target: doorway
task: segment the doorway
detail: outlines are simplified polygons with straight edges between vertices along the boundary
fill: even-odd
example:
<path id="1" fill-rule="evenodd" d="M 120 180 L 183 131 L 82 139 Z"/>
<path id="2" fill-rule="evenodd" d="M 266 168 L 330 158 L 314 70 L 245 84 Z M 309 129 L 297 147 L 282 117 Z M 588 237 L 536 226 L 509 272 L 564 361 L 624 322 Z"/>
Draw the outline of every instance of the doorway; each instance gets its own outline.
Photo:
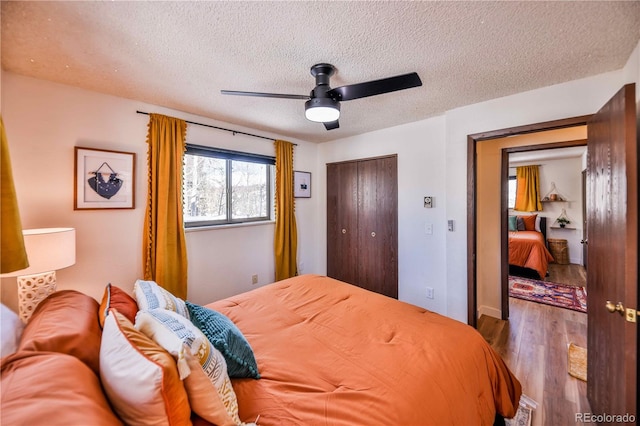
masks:
<path id="1" fill-rule="evenodd" d="M 479 193 L 479 181 L 484 178 L 480 173 L 482 169 L 478 164 L 478 152 L 494 146 L 497 139 L 508 138 L 507 147 L 513 152 L 540 149 L 540 144 L 550 141 L 541 134 L 548 131 L 561 132 L 565 130 L 585 125 L 590 116 L 582 116 L 573 118 L 487 132 L 468 136 L 468 220 L 467 224 L 468 274 L 468 323 L 476 328 L 478 315 L 478 288 L 477 284 L 479 260 L 477 254 L 478 252 L 483 263 L 482 256 L 491 256 L 487 261 L 495 265 L 496 259 L 508 259 L 508 233 L 506 225 L 508 213 L 506 188 L 498 196 L 499 212 L 488 214 L 478 210 L 478 203 L 486 202 L 494 195 Z M 482 294 L 480 298 L 489 297 L 489 306 L 501 306 L 503 317 L 508 316 L 508 298 L 506 294 L 501 297 L 499 287 L 488 294 Z M 508 156 L 499 145 L 493 150 L 499 154 L 488 157 L 494 159 L 493 170 L 503 170 L 503 179 L 507 179 Z M 506 261 L 500 263 L 500 272 L 497 276 L 495 270 L 490 270 L 489 276 L 482 275 L 481 280 L 498 284 L 508 279 L 508 265 Z M 565 138 L 556 139 L 562 142 L 548 143 L 544 147 L 550 149 L 573 146 L 585 143 L 581 141 L 573 140 Z M 493 175 L 490 179 L 494 179 L 491 188 L 498 188 L 500 184 L 500 176 Z M 536 147 L 530 147 L 532 141 L 523 137 L 539 136 Z M 479 233 L 490 232 L 489 238 L 477 239 Z M 483 226 L 477 230 L 476 223 L 481 218 Z M 483 242 L 482 252 L 478 251 L 478 240 Z M 518 138 L 523 139 L 517 143 Z M 498 258 L 495 253 L 500 253 Z"/>

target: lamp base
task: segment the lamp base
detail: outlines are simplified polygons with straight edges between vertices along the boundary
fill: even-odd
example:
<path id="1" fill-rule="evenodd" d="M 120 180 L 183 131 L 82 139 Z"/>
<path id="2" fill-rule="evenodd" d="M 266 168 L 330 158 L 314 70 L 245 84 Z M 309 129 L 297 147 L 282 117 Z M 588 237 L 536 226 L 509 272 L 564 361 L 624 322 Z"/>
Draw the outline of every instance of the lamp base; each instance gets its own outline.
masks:
<path id="1" fill-rule="evenodd" d="M 27 322 L 39 303 L 56 290 L 56 275 L 55 271 L 45 272 L 45 273 L 21 276 L 17 277 L 18 293 L 18 307 L 20 319 L 25 323 Z"/>

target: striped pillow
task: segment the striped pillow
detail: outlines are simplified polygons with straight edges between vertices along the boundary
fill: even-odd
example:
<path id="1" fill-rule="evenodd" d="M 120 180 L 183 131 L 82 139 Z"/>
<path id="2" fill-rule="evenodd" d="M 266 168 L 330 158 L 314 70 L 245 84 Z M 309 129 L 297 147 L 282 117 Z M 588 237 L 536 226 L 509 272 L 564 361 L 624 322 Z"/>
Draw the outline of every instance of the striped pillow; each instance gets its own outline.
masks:
<path id="1" fill-rule="evenodd" d="M 140 311 L 136 318 L 136 328 L 148 336 L 164 348 L 176 358 L 180 376 L 183 380 L 193 411 L 204 419 L 214 424 L 241 424 L 238 414 L 238 408 L 237 399 L 227 372 L 226 362 L 222 354 L 212 346 L 203 333 L 186 318 L 174 312 L 160 309 L 156 309 L 148 311 Z"/>
<path id="2" fill-rule="evenodd" d="M 137 280 L 134 286 L 134 295 L 138 305 L 139 310 L 144 310 L 163 309 L 176 312 L 184 317 L 188 319 L 189 315 L 188 311 L 183 300 L 175 296 L 163 288 L 153 281 Z"/>

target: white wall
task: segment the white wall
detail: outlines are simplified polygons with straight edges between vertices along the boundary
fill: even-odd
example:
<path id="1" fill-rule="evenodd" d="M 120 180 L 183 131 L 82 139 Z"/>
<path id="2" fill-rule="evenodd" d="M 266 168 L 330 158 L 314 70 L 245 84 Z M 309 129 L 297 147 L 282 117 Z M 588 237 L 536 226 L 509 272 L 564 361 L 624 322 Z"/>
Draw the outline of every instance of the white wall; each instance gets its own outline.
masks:
<path id="1" fill-rule="evenodd" d="M 444 117 L 438 117 L 415 123 L 321 144 L 319 148 L 318 176 L 321 181 L 326 184 L 326 168 L 327 163 L 393 154 L 398 154 L 398 251 L 399 299 L 437 312 L 446 312 L 446 278 L 443 266 L 445 262 L 445 213 L 444 162 L 440 160 L 444 157 Z M 319 247 L 326 247 L 326 185 L 323 185 L 319 196 L 323 204 L 318 229 Z M 318 252 L 318 265 L 322 265 L 321 271 L 326 274 L 326 249 Z M 435 200 L 435 207 L 430 209 L 424 208 L 423 198 L 431 195 Z M 426 287 L 434 287 L 434 299 L 426 299 Z M 426 235 L 425 224 L 433 224 L 433 234 Z"/>
<path id="2" fill-rule="evenodd" d="M 5 71 L 2 75 L 2 112 L 8 139 L 23 228 L 56 227 L 75 227 L 77 235 L 77 256 L 75 265 L 57 272 L 59 289 L 75 288 L 99 299 L 108 281 L 130 291 L 135 280 L 142 275 L 141 245 L 146 189 L 146 139 L 148 116 L 137 114 L 136 110 L 160 113 L 193 121 L 250 132 L 246 129 L 140 102 L 101 94 L 21 76 Z M 187 232 L 189 271 L 189 298 L 197 303 L 205 303 L 252 288 L 250 275 L 259 274 L 259 285 L 272 282 L 274 278 L 273 255 L 273 224 Z M 92 147 L 136 153 L 136 209 L 130 210 L 73 211 L 74 146 Z M 274 155 L 273 144 L 269 141 L 188 124 L 186 142 L 270 155 Z M 299 234 L 299 256 L 308 272 L 315 271 L 315 225 L 317 221 L 318 197 L 298 199 L 296 205 Z M 291 139 L 298 145 L 295 149 L 294 168 L 315 173 L 317 145 Z M 2 295 L 4 303 L 16 308 L 15 278 L 4 278 L 2 282 Z"/>
<path id="3" fill-rule="evenodd" d="M 582 205 L 583 201 L 582 192 L 582 162 L 581 157 L 567 159 L 549 160 L 541 162 L 540 175 L 540 184 L 544 196 L 551 188 L 551 183 L 554 181 L 558 192 L 566 202 L 554 202 L 544 203 L 544 216 L 548 217 L 548 229 L 547 238 L 566 239 L 568 243 L 569 263 L 582 264 L 583 253 L 581 244 L 583 225 Z M 571 222 L 565 229 L 555 229 L 558 225 L 553 223 L 561 214 L 564 209 Z"/>

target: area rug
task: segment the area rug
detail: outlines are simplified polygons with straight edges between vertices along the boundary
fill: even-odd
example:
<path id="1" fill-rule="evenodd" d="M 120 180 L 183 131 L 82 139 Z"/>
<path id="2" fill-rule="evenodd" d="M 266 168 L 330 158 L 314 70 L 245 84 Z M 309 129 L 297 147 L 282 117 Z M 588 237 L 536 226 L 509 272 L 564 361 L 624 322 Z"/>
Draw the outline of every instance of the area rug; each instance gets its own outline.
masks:
<path id="1" fill-rule="evenodd" d="M 509 295 L 512 297 L 582 312 L 587 312 L 587 293 L 585 287 L 580 287 L 568 286 L 562 284 L 529 279 L 513 276 L 509 276 Z"/>
<path id="2" fill-rule="evenodd" d="M 569 343 L 568 348 L 568 373 L 572 376 L 586 382 L 587 380 L 587 349 L 579 346 L 573 343 Z"/>
<path id="3" fill-rule="evenodd" d="M 505 419 L 505 426 L 531 426 L 532 422 L 533 413 L 537 407 L 537 403 L 530 398 L 523 394 L 520 399 L 519 406 L 516 414 L 514 418 L 510 419 Z"/>

